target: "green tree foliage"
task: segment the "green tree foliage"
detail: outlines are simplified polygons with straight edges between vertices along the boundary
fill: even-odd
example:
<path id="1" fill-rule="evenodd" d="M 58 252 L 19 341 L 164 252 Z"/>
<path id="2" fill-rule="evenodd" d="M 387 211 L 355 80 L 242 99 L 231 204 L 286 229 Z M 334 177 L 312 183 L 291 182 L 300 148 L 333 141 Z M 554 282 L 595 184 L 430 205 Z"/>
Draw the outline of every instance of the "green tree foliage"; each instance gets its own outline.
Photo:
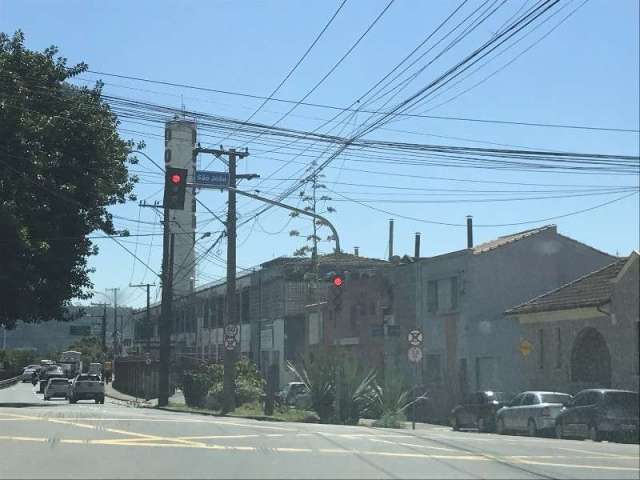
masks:
<path id="1" fill-rule="evenodd" d="M 208 393 L 214 410 L 220 409 L 222 402 L 224 371 L 222 364 L 208 364 L 191 371 L 185 372 L 183 379 L 183 390 L 187 406 L 204 407 Z M 265 382 L 253 362 L 243 356 L 236 364 L 235 372 L 236 376 L 235 383 L 236 389 L 235 393 L 237 406 L 258 401 L 264 393 Z"/>
<path id="2" fill-rule="evenodd" d="M 29 322 L 65 317 L 65 308 L 73 298 L 89 299 L 91 286 L 87 257 L 97 254 L 97 248 L 86 236 L 92 232 L 100 230 L 109 234 L 116 233 L 107 207 L 131 199 L 136 178 L 129 176 L 127 166 L 137 160 L 128 156 L 135 146 L 132 141 L 122 141 L 117 132 L 118 120 L 101 97 L 101 83 L 92 88 L 73 86 L 66 81 L 89 68 L 83 63 L 69 67 L 65 59 L 57 56 L 58 51 L 54 46 L 38 52 L 25 49 L 23 33 L 17 32 L 12 38 L 0 32 L 0 225 L 3 253 L 0 257 L 0 323 L 12 329 L 17 319 Z"/>
<path id="3" fill-rule="evenodd" d="M 0 350 L 0 380 L 7 378 L 14 377 L 22 373 L 23 368 L 31 364 L 38 363 L 36 354 L 33 350 L 15 349 L 6 349 L 4 350 Z"/>

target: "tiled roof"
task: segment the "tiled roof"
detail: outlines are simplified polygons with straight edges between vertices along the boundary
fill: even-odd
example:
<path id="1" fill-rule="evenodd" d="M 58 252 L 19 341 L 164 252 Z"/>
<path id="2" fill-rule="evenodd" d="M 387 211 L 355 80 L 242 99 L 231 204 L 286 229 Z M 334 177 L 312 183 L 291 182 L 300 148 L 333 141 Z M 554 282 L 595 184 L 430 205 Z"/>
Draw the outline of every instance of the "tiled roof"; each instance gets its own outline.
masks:
<path id="1" fill-rule="evenodd" d="M 601 305 L 610 299 L 613 288 L 612 282 L 628 261 L 628 257 L 624 257 L 604 267 L 579 278 L 552 291 L 545 293 L 507 311 L 506 314 L 521 314 L 555 310 L 560 310 Z"/>
<path id="2" fill-rule="evenodd" d="M 555 233 L 557 233 L 556 225 L 551 225 L 545 225 L 545 226 L 516 233 L 500 237 L 494 240 L 477 245 L 472 248 L 473 254 L 480 254 L 514 242 L 537 234 L 551 229 Z"/>

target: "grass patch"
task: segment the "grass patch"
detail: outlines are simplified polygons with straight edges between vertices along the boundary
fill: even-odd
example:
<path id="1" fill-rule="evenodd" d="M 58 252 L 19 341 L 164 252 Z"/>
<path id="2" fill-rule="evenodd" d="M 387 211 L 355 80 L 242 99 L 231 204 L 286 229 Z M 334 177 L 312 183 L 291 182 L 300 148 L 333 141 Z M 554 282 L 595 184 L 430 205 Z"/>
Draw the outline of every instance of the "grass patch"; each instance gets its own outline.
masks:
<path id="1" fill-rule="evenodd" d="M 405 426 L 406 417 L 401 414 L 383 414 L 380 418 L 374 421 L 372 425 L 373 427 L 382 428 L 395 428 L 397 429 L 406 427 Z"/>

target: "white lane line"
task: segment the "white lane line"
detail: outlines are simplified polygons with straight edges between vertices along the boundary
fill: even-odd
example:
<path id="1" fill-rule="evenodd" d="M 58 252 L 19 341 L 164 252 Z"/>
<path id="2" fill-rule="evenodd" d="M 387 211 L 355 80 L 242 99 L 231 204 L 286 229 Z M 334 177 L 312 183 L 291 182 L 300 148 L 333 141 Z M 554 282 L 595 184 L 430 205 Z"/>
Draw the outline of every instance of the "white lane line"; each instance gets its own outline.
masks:
<path id="1" fill-rule="evenodd" d="M 614 458 L 626 458 L 627 456 L 619 454 L 608 453 L 600 451 L 594 451 L 564 447 L 557 447 L 558 450 L 571 451 L 571 452 L 584 453 L 591 455 L 602 456 Z M 638 458 L 640 462 L 640 453 L 637 458 Z"/>

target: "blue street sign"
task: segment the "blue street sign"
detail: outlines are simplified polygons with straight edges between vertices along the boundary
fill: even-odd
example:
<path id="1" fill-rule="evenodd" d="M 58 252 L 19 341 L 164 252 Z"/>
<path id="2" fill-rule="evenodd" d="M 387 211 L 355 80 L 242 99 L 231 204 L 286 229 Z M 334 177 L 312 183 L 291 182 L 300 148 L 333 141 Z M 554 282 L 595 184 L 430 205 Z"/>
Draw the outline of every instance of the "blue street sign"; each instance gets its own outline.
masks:
<path id="1" fill-rule="evenodd" d="M 229 181 L 229 174 L 226 172 L 204 171 L 196 171 L 195 180 L 195 184 L 203 186 L 207 186 L 221 188 L 227 186 Z"/>

